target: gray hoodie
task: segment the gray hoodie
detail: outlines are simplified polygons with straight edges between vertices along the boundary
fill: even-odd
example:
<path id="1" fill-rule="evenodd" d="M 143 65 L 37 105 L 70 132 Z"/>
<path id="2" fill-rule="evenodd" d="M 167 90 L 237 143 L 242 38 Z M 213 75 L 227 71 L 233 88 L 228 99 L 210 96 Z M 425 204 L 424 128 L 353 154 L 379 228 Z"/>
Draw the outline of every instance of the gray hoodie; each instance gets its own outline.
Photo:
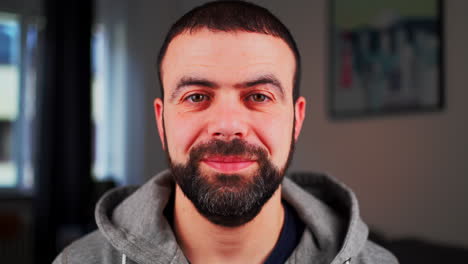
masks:
<path id="1" fill-rule="evenodd" d="M 95 216 L 99 230 L 95 231 L 66 247 L 53 263 L 57 264 L 86 263 L 122 263 L 127 264 L 188 263 L 163 212 L 174 189 L 174 182 L 169 171 L 164 171 L 154 177 L 140 188 L 130 187 L 117 188 L 108 192 L 101 198 L 96 207 Z M 356 197 L 348 188 L 331 177 L 325 175 L 304 173 L 290 175 L 284 179 L 282 186 L 282 198 L 295 209 L 306 227 L 299 244 L 285 263 L 292 264 L 313 263 L 320 264 L 391 264 L 398 263 L 397 259 L 388 251 L 368 240 L 368 228 L 360 218 Z"/>

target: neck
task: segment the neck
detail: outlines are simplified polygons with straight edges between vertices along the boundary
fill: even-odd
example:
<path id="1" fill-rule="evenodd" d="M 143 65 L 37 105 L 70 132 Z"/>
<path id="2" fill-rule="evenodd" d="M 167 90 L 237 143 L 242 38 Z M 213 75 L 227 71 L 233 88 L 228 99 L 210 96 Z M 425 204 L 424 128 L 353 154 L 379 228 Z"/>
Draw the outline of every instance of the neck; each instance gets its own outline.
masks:
<path id="1" fill-rule="evenodd" d="M 251 221 L 239 227 L 225 227 L 213 224 L 198 212 L 191 201 L 185 196 L 179 186 L 176 186 L 174 216 L 174 224 L 175 232 L 179 245 L 182 249 L 185 255 L 192 264 L 203 263 L 263 263 L 271 252 L 275 245 L 279 237 L 282 227 L 284 219 L 284 210 L 281 203 L 281 185 L 263 207 L 259 214 Z"/>

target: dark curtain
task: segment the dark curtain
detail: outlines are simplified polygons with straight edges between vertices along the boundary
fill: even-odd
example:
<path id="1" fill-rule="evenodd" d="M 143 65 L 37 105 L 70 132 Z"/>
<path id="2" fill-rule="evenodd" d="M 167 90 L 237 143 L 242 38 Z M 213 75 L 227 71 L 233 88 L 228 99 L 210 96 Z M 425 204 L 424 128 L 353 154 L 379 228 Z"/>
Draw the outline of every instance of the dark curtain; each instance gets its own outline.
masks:
<path id="1" fill-rule="evenodd" d="M 91 172 L 91 50 L 92 0 L 44 0 L 45 21 L 44 44 L 43 82 L 38 93 L 38 130 L 36 134 L 36 167 L 34 206 L 35 263 L 50 263 L 69 240 L 84 233 L 86 227 L 92 219 L 92 207 L 90 201 L 92 185 Z"/>

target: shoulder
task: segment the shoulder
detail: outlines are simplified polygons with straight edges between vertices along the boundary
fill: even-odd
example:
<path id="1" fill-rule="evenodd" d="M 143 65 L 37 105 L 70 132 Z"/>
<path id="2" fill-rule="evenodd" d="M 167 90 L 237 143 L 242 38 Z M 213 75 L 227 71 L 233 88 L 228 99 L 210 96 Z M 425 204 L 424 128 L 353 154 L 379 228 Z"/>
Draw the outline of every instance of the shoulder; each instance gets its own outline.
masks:
<path id="1" fill-rule="evenodd" d="M 358 261 L 355 263 L 376 264 L 397 264 L 399 263 L 396 257 L 389 251 L 369 240 L 368 240 L 365 247 L 358 256 L 357 259 Z M 353 263 L 355 262 L 350 262 Z"/>
<path id="2" fill-rule="evenodd" d="M 97 230 L 87 235 L 80 239 L 75 241 L 66 247 L 56 258 L 52 264 L 65 264 L 86 263 L 90 264 L 105 263 L 119 263 L 121 258 L 120 254 L 105 238 L 99 230 Z"/>

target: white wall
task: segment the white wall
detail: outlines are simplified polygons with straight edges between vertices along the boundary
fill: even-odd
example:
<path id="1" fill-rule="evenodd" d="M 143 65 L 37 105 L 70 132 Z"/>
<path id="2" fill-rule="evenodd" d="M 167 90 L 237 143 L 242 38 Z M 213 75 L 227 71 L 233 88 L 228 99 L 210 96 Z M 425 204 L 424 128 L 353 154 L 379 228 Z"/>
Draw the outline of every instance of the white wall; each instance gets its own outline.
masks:
<path id="1" fill-rule="evenodd" d="M 465 190 L 468 186 L 468 128 L 467 107 L 468 91 L 465 78 L 468 74 L 468 36 L 467 31 L 468 19 L 465 13 L 468 8 L 468 2 L 460 0 L 445 0 L 446 19 L 446 55 L 445 60 L 447 107 L 441 112 L 345 121 L 330 121 L 326 113 L 327 60 L 327 0 L 307 1 L 254 1 L 267 7 L 280 17 L 291 30 L 297 41 L 303 57 L 302 93 L 308 100 L 307 116 L 291 170 L 308 170 L 329 172 L 346 183 L 355 190 L 361 203 L 362 214 L 367 223 L 391 237 L 416 236 L 436 241 L 468 245 L 468 194 Z M 174 19 L 201 1 L 191 0 L 163 1 L 137 0 L 129 4 L 128 61 L 130 92 L 140 94 L 132 99 L 129 115 L 134 117 L 129 126 L 130 140 L 128 158 L 130 176 L 136 176 L 135 183 L 149 177 L 166 166 L 161 150 L 152 112 L 152 101 L 159 92 L 155 67 L 156 54 L 162 42 L 162 37 Z"/>
<path id="2" fill-rule="evenodd" d="M 160 95 L 157 79 L 156 65 L 157 53 L 165 35 L 170 26 L 175 20 L 176 1 L 154 1 L 138 0 L 132 1 L 118 0 L 125 3 L 125 11 L 127 15 L 126 39 L 127 43 L 126 56 L 126 80 L 127 89 L 126 93 L 127 101 L 125 106 L 127 119 L 126 128 L 126 150 L 124 162 L 127 178 L 124 182 L 128 184 L 138 184 L 148 179 L 158 172 L 166 168 L 165 157 L 158 136 L 153 111 L 153 100 Z"/>
<path id="3" fill-rule="evenodd" d="M 388 234 L 395 237 L 413 235 L 435 240 L 462 244 L 468 247 L 468 229 L 464 223 L 468 223 L 468 194 L 465 190 L 468 186 L 468 124 L 466 100 L 468 93 L 464 77 L 468 74 L 468 37 L 466 30 L 468 19 L 462 12 L 468 9 L 468 1 L 446 1 L 446 84 L 447 108 L 442 112 L 337 122 L 328 120 L 325 110 L 326 106 L 327 67 L 327 43 L 324 39 L 326 27 L 326 10 L 325 1 L 314 1 L 289 13 L 285 13 L 284 19 L 291 23 L 294 32 L 297 36 L 304 60 L 303 92 L 309 101 L 308 117 L 298 146 L 294 169 L 327 171 L 344 181 L 355 190 L 360 199 L 363 216 L 367 222 Z M 287 10 L 285 5 L 277 10 Z"/>

